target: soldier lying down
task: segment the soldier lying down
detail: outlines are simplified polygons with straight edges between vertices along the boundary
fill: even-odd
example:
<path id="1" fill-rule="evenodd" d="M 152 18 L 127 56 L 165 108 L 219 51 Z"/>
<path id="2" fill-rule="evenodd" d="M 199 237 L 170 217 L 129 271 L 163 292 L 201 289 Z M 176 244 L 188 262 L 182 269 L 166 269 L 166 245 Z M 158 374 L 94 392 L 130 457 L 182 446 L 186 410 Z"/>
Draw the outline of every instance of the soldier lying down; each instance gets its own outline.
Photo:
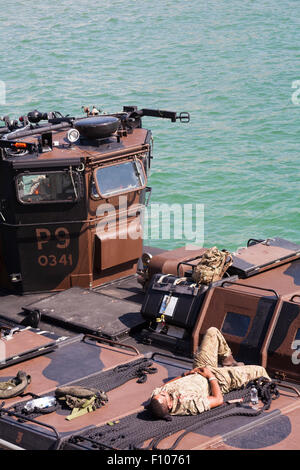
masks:
<path id="1" fill-rule="evenodd" d="M 256 365 L 245 365 L 234 360 L 232 353 L 224 337 L 217 328 L 211 327 L 207 331 L 197 352 L 194 357 L 193 369 L 157 388 L 153 391 L 148 408 L 157 418 L 170 419 L 170 415 L 194 415 L 213 408 L 223 403 L 223 394 L 238 388 L 259 377 L 264 377 L 271 380 L 266 371 L 263 367 Z M 221 361 L 222 367 L 218 367 L 218 360 L 219 356 Z"/>

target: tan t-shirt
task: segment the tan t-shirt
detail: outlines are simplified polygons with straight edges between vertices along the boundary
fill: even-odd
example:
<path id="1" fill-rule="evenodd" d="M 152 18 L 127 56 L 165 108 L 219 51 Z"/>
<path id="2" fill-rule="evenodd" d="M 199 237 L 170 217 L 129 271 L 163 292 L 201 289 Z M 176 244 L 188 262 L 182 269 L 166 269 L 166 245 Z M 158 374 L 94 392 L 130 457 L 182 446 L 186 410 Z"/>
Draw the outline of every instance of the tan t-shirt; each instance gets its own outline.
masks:
<path id="1" fill-rule="evenodd" d="M 171 395 L 173 400 L 173 404 L 170 413 L 172 415 L 195 415 L 210 409 L 208 398 L 210 394 L 210 387 L 207 379 L 199 374 L 192 374 L 178 379 L 154 390 L 151 396 L 159 394 L 161 391 L 165 391 Z"/>

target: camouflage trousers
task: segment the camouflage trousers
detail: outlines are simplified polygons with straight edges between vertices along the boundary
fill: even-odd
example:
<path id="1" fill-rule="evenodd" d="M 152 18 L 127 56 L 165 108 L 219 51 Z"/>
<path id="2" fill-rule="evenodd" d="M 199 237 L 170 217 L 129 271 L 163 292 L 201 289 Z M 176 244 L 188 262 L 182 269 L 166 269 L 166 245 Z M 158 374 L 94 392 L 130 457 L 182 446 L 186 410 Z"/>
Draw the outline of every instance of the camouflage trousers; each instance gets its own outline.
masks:
<path id="1" fill-rule="evenodd" d="M 214 373 L 219 383 L 222 393 L 227 393 L 234 389 L 240 388 L 250 381 L 263 376 L 270 380 L 270 378 L 265 369 L 261 366 L 256 365 L 232 366 L 218 367 L 218 360 L 220 356 L 224 358 L 230 356 L 232 353 L 225 339 L 219 330 L 215 327 L 211 327 L 207 331 L 203 338 L 201 345 L 194 356 L 194 360 L 193 367 L 207 367 Z"/>

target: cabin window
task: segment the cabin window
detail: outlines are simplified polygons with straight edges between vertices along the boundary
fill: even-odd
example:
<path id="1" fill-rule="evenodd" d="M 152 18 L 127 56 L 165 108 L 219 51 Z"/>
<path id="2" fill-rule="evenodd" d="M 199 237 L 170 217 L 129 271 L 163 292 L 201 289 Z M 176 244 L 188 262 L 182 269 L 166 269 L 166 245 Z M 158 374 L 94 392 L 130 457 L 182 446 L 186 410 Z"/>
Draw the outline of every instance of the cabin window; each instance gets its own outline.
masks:
<path id="1" fill-rule="evenodd" d="M 250 322 L 250 317 L 246 316 L 246 315 L 234 313 L 232 312 L 228 312 L 225 319 L 221 330 L 223 333 L 233 335 L 233 336 L 244 337 L 247 333 Z"/>
<path id="2" fill-rule="evenodd" d="M 21 174 L 17 176 L 16 181 L 18 199 L 21 203 L 26 204 L 51 203 L 62 202 L 74 202 L 79 198 L 80 182 L 78 173 L 73 171 L 59 171 L 55 172 L 49 172 L 25 174 Z"/>
<path id="3" fill-rule="evenodd" d="M 95 175 L 95 183 L 94 188 L 92 185 L 92 196 L 97 197 L 98 190 L 102 197 L 107 197 L 119 194 L 125 193 L 143 188 L 145 185 L 145 176 L 143 167 L 140 161 L 133 160 L 114 165 L 101 167 L 96 170 Z"/>

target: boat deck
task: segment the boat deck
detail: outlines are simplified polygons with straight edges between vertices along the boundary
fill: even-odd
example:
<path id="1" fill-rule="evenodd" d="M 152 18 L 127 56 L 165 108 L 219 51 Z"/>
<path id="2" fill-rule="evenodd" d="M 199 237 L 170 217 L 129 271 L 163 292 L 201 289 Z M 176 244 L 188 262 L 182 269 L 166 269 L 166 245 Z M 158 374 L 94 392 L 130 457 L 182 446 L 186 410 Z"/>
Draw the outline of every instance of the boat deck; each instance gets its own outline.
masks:
<path id="1" fill-rule="evenodd" d="M 145 344 L 139 335 L 144 320 L 138 315 L 144 296 L 135 275 L 95 289 L 92 293 L 90 309 L 86 307 L 89 303 L 84 303 L 84 316 L 77 315 L 75 323 L 69 316 L 72 309 L 80 312 L 80 305 L 74 308 L 73 298 L 69 308 L 65 297 L 62 305 L 61 298 L 68 295 L 68 291 L 49 296 L 49 294 L 33 294 L 20 297 L 2 295 L 0 313 L 4 324 L 25 323 L 23 330 L 15 334 L 12 341 L 17 341 L 18 335 L 29 333 L 36 336 L 39 353 L 29 352 L 28 360 L 23 359 L 1 369 L 0 376 L 2 380 L 14 377 L 20 369 L 31 375 L 31 382 L 24 395 L 6 400 L 0 417 L 0 434 L 6 441 L 26 449 L 108 449 L 154 448 L 184 450 L 217 449 L 299 449 L 300 413 L 300 387 L 283 382 L 279 387 L 281 396 L 273 402 L 270 409 L 257 416 L 244 416 L 243 412 L 249 413 L 254 412 L 248 403 L 232 410 L 239 415 L 230 416 L 232 411 L 221 410 L 222 417 L 215 419 L 211 412 L 207 412 L 208 422 L 203 423 L 203 415 L 195 417 L 176 417 L 175 423 L 149 420 L 145 407 L 153 389 L 193 367 L 190 357 L 179 357 L 156 344 Z M 96 385 L 98 389 L 104 382 L 109 402 L 103 407 L 72 420 L 65 419 L 71 411 L 61 408 L 48 414 L 18 419 L 20 404 L 31 399 L 30 393 L 40 396 L 54 394 L 56 387 L 69 384 Z M 156 372 L 146 375 L 144 383 L 137 383 L 137 377 L 121 380 L 117 387 L 111 384 L 111 377 L 118 377 L 120 365 L 131 367 L 137 361 L 150 361 Z M 113 343 L 109 338 L 97 338 L 96 334 L 103 331 L 104 325 L 96 310 L 102 305 L 111 311 L 112 318 L 108 328 L 115 333 L 119 331 Z M 45 306 L 38 328 L 26 327 L 26 307 L 31 306 Z M 86 290 L 74 289 L 71 295 L 88 297 Z M 44 342 L 52 344 L 52 349 L 45 352 L 38 347 Z M 61 304 L 67 313 L 65 318 L 57 313 Z M 130 323 L 126 318 L 126 313 L 133 315 L 134 321 Z M 56 301 L 54 313 L 48 308 Z M 152 440 L 157 436 L 158 441 Z M 180 418 L 185 420 L 179 423 Z"/>

